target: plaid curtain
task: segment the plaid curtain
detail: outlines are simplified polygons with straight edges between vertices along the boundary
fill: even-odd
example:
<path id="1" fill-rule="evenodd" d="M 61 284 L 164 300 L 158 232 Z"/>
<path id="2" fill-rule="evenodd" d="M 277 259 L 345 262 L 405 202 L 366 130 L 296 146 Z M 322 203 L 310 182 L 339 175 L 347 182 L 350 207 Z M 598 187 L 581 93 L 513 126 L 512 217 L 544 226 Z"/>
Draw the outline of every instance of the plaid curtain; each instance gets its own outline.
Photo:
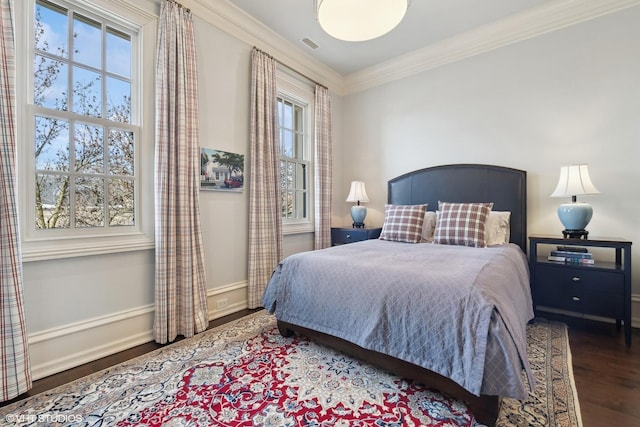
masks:
<path id="1" fill-rule="evenodd" d="M 315 230 L 314 249 L 322 249 L 331 246 L 332 178 L 332 138 L 331 105 L 328 89 L 320 85 L 316 85 L 315 92 L 315 131 L 316 135 L 315 148 Z"/>
<path id="2" fill-rule="evenodd" d="M 256 308 L 262 306 L 262 296 L 267 283 L 274 269 L 282 256 L 282 229 L 280 175 L 280 152 L 278 132 L 276 73 L 276 60 L 254 47 L 251 58 L 252 67 L 250 129 L 250 151 L 249 220 L 248 294 L 248 308 Z"/>
<path id="3" fill-rule="evenodd" d="M 155 215 L 156 239 L 155 306 L 154 337 L 159 344 L 172 341 L 179 335 L 189 337 L 206 329 L 208 325 L 208 312 L 206 294 L 206 284 L 199 204 L 199 128 L 196 59 L 192 17 L 190 11 L 177 3 L 168 0 L 162 1 L 157 50 L 156 88 Z"/>
<path id="4" fill-rule="evenodd" d="M 15 47 L 13 13 L 13 0 L 0 0 L 0 24 L 1 28 L 0 51 L 1 60 L 0 67 L 0 356 L 1 364 L 0 373 L 1 401 L 9 400 L 29 390 L 32 384 L 23 301 L 23 280 L 20 242 L 16 198 L 16 142 L 14 109 L 15 97 Z"/>

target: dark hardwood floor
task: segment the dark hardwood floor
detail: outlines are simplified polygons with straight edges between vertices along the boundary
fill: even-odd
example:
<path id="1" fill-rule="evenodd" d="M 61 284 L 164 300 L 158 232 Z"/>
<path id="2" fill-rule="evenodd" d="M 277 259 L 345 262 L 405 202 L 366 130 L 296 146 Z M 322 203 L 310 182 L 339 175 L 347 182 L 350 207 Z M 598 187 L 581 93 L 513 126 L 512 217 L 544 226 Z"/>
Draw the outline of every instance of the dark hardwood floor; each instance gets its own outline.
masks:
<path id="1" fill-rule="evenodd" d="M 556 318 L 565 322 L 568 326 L 574 373 L 584 427 L 640 426 L 640 329 L 632 329 L 632 347 L 626 347 L 623 331 L 618 331 L 615 325 L 565 317 Z"/>
<path id="2" fill-rule="evenodd" d="M 594 322 L 587 320 L 564 317 L 555 317 L 545 314 L 546 318 L 563 321 L 569 325 L 569 334 L 575 380 L 578 393 L 584 427 L 636 426 L 640 426 L 640 330 L 634 328 L 631 348 L 626 347 L 622 331 L 618 331 L 614 325 Z M 39 393 L 162 347 L 155 343 L 147 343 L 57 374 L 35 381 L 32 389 L 12 401 L 20 400 Z M 246 315 L 257 310 L 245 310 L 211 321 L 209 328 L 215 327 Z M 3 402 L 0 406 L 4 406 L 11 402 Z"/>

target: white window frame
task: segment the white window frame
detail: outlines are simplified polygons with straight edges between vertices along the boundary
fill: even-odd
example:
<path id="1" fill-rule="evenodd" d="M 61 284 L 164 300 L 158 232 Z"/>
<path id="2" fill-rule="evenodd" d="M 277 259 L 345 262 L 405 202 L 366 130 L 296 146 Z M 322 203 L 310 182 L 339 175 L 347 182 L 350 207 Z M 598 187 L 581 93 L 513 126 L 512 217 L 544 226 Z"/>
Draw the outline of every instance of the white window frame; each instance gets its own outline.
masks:
<path id="1" fill-rule="evenodd" d="M 33 149 L 34 117 L 40 110 L 33 103 L 34 19 L 36 0 L 22 0 L 16 3 L 16 28 L 24 30 L 16 31 L 16 106 L 18 152 L 19 204 L 23 262 L 149 249 L 154 249 L 153 170 L 154 154 L 153 147 L 155 51 L 157 16 L 152 13 L 142 10 L 125 0 L 50 0 L 55 3 L 101 21 L 106 20 L 118 27 L 137 34 L 132 40 L 131 80 L 132 84 L 132 121 L 137 128 L 134 158 L 136 218 L 134 226 L 103 228 L 42 230 L 35 227 L 35 161 Z M 120 129 L 127 129 L 128 125 L 122 125 Z"/>
<path id="2" fill-rule="evenodd" d="M 307 218 L 302 220 L 286 220 L 283 218 L 282 225 L 283 235 L 314 232 L 315 228 L 315 222 L 314 215 L 315 209 L 314 180 L 315 125 L 314 94 L 314 89 L 309 83 L 294 72 L 280 66 L 277 70 L 277 90 L 278 96 L 289 99 L 304 107 L 305 111 L 304 118 L 305 139 L 304 140 L 304 151 L 306 155 L 303 159 L 308 162 L 307 181 Z M 282 155 L 280 159 L 285 159 Z"/>

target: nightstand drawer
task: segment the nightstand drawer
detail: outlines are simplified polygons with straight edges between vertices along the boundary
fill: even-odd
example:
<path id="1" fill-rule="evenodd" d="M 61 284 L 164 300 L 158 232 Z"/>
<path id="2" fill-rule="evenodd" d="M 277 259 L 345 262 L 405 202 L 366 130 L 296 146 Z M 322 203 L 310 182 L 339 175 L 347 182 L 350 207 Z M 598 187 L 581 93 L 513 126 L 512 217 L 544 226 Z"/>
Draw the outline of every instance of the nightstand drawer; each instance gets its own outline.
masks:
<path id="1" fill-rule="evenodd" d="M 537 304 L 542 306 L 582 313 L 620 319 L 624 318 L 624 301 L 620 296 L 604 292 L 591 292 L 581 289 L 577 286 L 556 286 L 552 284 L 540 283 L 537 295 Z"/>
<path id="2" fill-rule="evenodd" d="M 624 275 L 610 272 L 592 271 L 567 267 L 539 265 L 536 274 L 537 289 L 535 297 L 538 305 L 565 310 L 620 319 L 624 318 Z"/>
<path id="3" fill-rule="evenodd" d="M 575 287 L 590 292 L 604 292 L 613 294 L 619 297 L 624 294 L 624 274 L 610 271 L 605 271 L 589 270 L 589 268 L 575 268 L 565 265 L 538 265 L 536 271 L 536 280 L 541 286 L 550 285 L 560 287 Z"/>
<path id="4" fill-rule="evenodd" d="M 331 228 L 331 239 L 333 245 L 345 244 L 367 240 L 372 239 L 376 239 L 380 236 L 381 228 Z"/>

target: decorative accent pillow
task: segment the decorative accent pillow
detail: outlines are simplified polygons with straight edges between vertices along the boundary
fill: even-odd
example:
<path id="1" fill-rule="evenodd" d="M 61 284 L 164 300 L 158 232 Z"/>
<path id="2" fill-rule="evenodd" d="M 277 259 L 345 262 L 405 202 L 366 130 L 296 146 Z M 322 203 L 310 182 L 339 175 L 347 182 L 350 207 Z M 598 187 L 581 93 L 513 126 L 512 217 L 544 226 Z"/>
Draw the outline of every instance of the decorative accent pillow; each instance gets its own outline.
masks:
<path id="1" fill-rule="evenodd" d="M 412 243 L 419 243 L 421 240 L 425 213 L 427 206 L 426 204 L 416 205 L 391 205 L 387 204 L 385 207 L 385 218 L 382 230 L 379 239 L 383 240 Z"/>
<path id="2" fill-rule="evenodd" d="M 434 243 L 478 247 L 486 247 L 485 223 L 494 203 L 454 203 L 438 201 L 438 215 L 434 237 Z"/>
<path id="3" fill-rule="evenodd" d="M 507 211 L 491 211 L 487 219 L 485 226 L 485 233 L 487 246 L 500 245 L 509 243 L 510 239 L 510 216 L 511 212 Z"/>
<path id="4" fill-rule="evenodd" d="M 436 222 L 437 217 L 436 212 L 432 211 L 426 211 L 425 213 L 423 226 L 422 231 L 422 242 L 432 243 L 433 241 Z"/>

